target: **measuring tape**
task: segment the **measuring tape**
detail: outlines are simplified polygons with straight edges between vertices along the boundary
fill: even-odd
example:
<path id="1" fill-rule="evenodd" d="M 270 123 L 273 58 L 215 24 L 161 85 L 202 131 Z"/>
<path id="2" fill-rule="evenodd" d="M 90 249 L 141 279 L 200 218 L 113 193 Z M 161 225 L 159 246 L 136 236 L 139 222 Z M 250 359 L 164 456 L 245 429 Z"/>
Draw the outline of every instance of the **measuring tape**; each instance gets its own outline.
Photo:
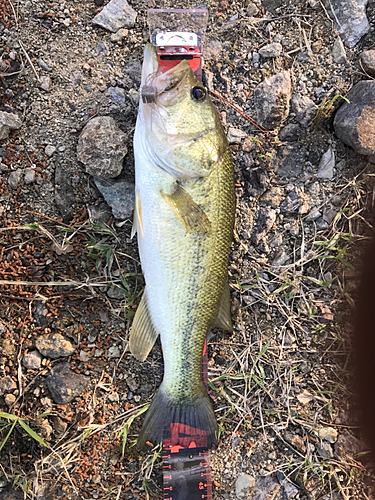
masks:
<path id="1" fill-rule="evenodd" d="M 212 485 L 211 472 L 209 462 L 207 442 L 207 433 L 203 430 L 194 428 L 178 423 L 171 423 L 169 429 L 164 430 L 162 454 L 163 466 L 163 500 L 212 500 Z M 205 341 L 202 363 L 202 367 L 203 381 L 207 387 L 208 382 L 207 367 L 207 347 Z M 178 442 L 182 444 L 174 446 L 170 444 Z"/>

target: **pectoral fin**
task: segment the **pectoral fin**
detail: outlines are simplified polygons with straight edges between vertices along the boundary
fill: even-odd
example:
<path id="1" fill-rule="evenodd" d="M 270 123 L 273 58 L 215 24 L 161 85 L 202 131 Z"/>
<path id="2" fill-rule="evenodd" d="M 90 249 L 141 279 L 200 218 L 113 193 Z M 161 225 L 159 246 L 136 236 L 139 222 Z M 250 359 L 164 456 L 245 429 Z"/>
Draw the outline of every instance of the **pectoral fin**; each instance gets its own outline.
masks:
<path id="1" fill-rule="evenodd" d="M 144 234 L 143 230 L 142 213 L 141 200 L 138 192 L 136 190 L 135 197 L 135 205 L 133 219 L 133 225 L 131 233 L 131 240 L 137 232 L 137 230 L 142 238 Z"/>
<path id="2" fill-rule="evenodd" d="M 138 360 L 143 361 L 146 359 L 156 340 L 159 334 L 154 325 L 148 308 L 146 291 L 145 291 L 135 314 L 130 334 L 129 345 L 131 352 Z"/>
<path id="3" fill-rule="evenodd" d="M 233 328 L 231 316 L 231 311 L 230 294 L 229 285 L 228 281 L 226 281 L 220 304 L 218 314 L 214 322 L 213 327 L 217 327 L 229 332 L 233 332 Z"/>
<path id="4" fill-rule="evenodd" d="M 172 208 L 177 216 L 182 222 L 185 228 L 189 232 L 199 232 L 210 233 L 211 229 L 211 223 L 202 209 L 196 204 L 192 198 L 180 185 L 176 183 L 174 192 L 171 194 L 162 193 L 163 198 Z"/>

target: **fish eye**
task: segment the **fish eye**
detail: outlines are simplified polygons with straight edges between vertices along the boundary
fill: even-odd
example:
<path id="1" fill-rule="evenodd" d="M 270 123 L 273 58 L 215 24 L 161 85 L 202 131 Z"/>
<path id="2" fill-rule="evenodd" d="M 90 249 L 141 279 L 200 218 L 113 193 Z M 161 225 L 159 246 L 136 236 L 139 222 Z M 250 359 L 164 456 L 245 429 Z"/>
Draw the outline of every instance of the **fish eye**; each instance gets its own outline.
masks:
<path id="1" fill-rule="evenodd" d="M 192 88 L 191 95 L 192 99 L 196 101 L 200 101 L 204 100 L 206 96 L 206 90 L 198 86 Z"/>

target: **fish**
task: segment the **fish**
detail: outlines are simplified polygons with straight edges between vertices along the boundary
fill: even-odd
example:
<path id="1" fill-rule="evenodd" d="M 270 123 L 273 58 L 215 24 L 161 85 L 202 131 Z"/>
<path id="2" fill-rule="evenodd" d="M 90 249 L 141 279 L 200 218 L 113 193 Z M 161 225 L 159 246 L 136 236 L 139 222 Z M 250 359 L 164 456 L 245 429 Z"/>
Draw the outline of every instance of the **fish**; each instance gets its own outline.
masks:
<path id="1" fill-rule="evenodd" d="M 138 360 L 144 361 L 160 334 L 164 363 L 164 374 L 162 382 L 146 414 L 137 445 L 142 448 L 146 442 L 158 443 L 163 441 L 163 431 L 170 428 L 170 423 L 178 423 L 201 431 L 207 438 L 207 447 L 217 444 L 218 427 L 211 400 L 202 381 L 202 355 L 207 332 L 215 326 L 232 332 L 228 275 L 228 261 L 233 229 L 235 208 L 234 175 L 229 146 L 217 111 L 206 89 L 194 74 L 186 60 L 164 73 L 160 70 L 155 46 L 147 44 L 144 51 L 141 81 L 141 95 L 134 136 L 135 178 L 135 209 L 132 235 L 137 234 L 140 259 L 145 281 L 145 289 L 134 317 L 129 340 L 130 351 Z M 177 436 L 171 444 L 179 444 Z"/>

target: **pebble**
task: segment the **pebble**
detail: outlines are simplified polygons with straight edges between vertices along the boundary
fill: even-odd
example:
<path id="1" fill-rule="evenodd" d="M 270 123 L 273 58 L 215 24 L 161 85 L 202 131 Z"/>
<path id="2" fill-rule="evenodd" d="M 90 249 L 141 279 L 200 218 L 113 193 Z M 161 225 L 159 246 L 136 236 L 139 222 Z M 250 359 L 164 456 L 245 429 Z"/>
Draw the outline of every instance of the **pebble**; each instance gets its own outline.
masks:
<path id="1" fill-rule="evenodd" d="M 51 145 L 47 145 L 45 148 L 45 153 L 48 157 L 52 157 L 53 155 L 56 151 L 56 147 Z"/>
<path id="2" fill-rule="evenodd" d="M 20 169 L 16 169 L 18 170 L 12 171 L 9 175 L 8 180 L 8 184 L 11 189 L 17 189 L 22 179 L 22 170 Z"/>
<path id="3" fill-rule="evenodd" d="M 121 352 L 118 346 L 110 346 L 108 350 L 108 358 L 118 358 L 121 356 Z"/>
<path id="4" fill-rule="evenodd" d="M 227 137 L 229 144 L 237 144 L 241 143 L 242 139 L 246 138 L 247 137 L 247 133 L 243 130 L 232 127 L 229 127 L 227 134 Z"/>
<path id="5" fill-rule="evenodd" d="M 254 486 L 252 500 L 266 500 L 270 499 L 283 498 L 278 496 L 277 496 L 280 489 L 280 484 L 275 476 L 259 476 L 256 481 Z"/>
<path id="6" fill-rule="evenodd" d="M 55 359 L 62 357 L 67 357 L 75 352 L 75 347 L 70 340 L 66 339 L 63 335 L 56 333 L 51 334 L 41 335 L 36 340 L 36 346 L 39 352 L 44 356 L 48 358 Z"/>
<path id="7" fill-rule="evenodd" d="M 139 87 L 141 83 L 141 74 L 142 68 L 141 63 L 139 59 L 129 59 L 125 64 L 122 71 L 126 75 Z"/>
<path id="8" fill-rule="evenodd" d="M 283 213 L 296 213 L 303 214 L 308 213 L 309 209 L 310 209 L 309 204 L 310 199 L 303 191 L 300 187 L 294 187 L 288 194 L 284 201 L 280 204 L 280 211 Z"/>
<path id="9" fill-rule="evenodd" d="M 204 52 L 204 59 L 208 61 L 216 61 L 221 53 L 223 48 L 221 42 L 217 40 L 212 39 L 205 43 Z"/>
<path id="10" fill-rule="evenodd" d="M 273 157 L 271 164 L 274 171 L 277 171 L 278 175 L 290 178 L 294 178 L 300 176 L 304 167 L 308 152 L 307 152 L 306 148 L 297 142 L 285 145 L 277 148 L 276 153 Z"/>
<path id="11" fill-rule="evenodd" d="M 6 393 L 8 393 L 16 389 L 17 389 L 17 384 L 10 376 L 0 377 L 0 396 L 2 396 Z"/>
<path id="12" fill-rule="evenodd" d="M 335 154 L 331 146 L 330 146 L 326 152 L 323 155 L 320 161 L 318 171 L 315 177 L 324 180 L 332 180 L 334 174 L 335 158 Z"/>
<path id="13" fill-rule="evenodd" d="M 265 59 L 278 57 L 282 52 L 283 48 L 281 44 L 279 43 L 272 43 L 264 46 L 258 50 L 260 56 L 264 58 Z"/>
<path id="14" fill-rule="evenodd" d="M 346 64 L 347 60 L 347 58 L 345 48 L 340 36 L 336 38 L 336 39 L 333 46 L 332 54 L 334 62 L 338 64 Z"/>
<path id="15" fill-rule="evenodd" d="M 105 56 L 109 55 L 108 54 L 108 50 L 104 42 L 103 41 L 99 41 L 97 45 L 95 46 L 93 50 L 95 55 L 98 56 L 101 54 L 102 54 Z"/>
<path id="16" fill-rule="evenodd" d="M 327 443 L 323 441 L 315 444 L 316 449 L 318 453 L 322 458 L 326 460 L 332 458 L 333 458 L 333 451 L 332 446 L 328 443 Z"/>
<path id="17" fill-rule="evenodd" d="M 315 104 L 309 97 L 297 93 L 293 95 L 291 103 L 292 110 L 295 114 L 296 121 L 303 127 L 307 128 L 312 119 L 315 117 L 318 108 Z"/>
<path id="18" fill-rule="evenodd" d="M 110 286 L 112 287 L 108 287 L 107 294 L 108 297 L 112 299 L 119 300 L 123 300 L 125 296 L 124 297 L 124 292 L 122 288 L 118 286 Z"/>
<path id="19" fill-rule="evenodd" d="M 126 94 L 124 89 L 119 87 L 112 87 L 112 86 L 108 88 L 108 92 L 111 96 L 113 101 L 117 104 L 124 108 L 126 104 L 125 98 Z"/>
<path id="20" fill-rule="evenodd" d="M 253 245 L 257 245 L 263 240 L 274 224 L 276 220 L 276 211 L 272 209 L 261 207 L 259 210 L 258 215 L 254 222 L 252 231 L 251 236 L 251 242 Z"/>
<path id="21" fill-rule="evenodd" d="M 125 28 L 133 27 L 138 13 L 130 6 L 126 0 L 112 0 L 93 18 L 92 23 L 98 25 L 107 30 L 115 33 L 121 28 L 127 27 Z"/>
<path id="22" fill-rule="evenodd" d="M 357 83 L 346 96 L 349 102 L 345 102 L 338 110 L 335 117 L 333 126 L 336 134 L 341 141 L 355 149 L 358 153 L 366 155 L 375 155 L 375 136 L 374 132 L 375 126 L 375 80 L 365 80 Z"/>
<path id="23" fill-rule="evenodd" d="M 126 382 L 130 390 L 134 392 L 138 389 L 138 385 L 134 378 L 132 377 L 127 377 L 126 380 Z"/>
<path id="24" fill-rule="evenodd" d="M 84 363 L 89 361 L 90 357 L 91 357 L 89 352 L 82 350 L 80 350 L 79 356 Z"/>
<path id="25" fill-rule="evenodd" d="M 40 81 L 40 88 L 45 91 L 48 92 L 51 90 L 52 85 L 52 81 L 49 75 L 41 75 L 39 79 Z"/>
<path id="26" fill-rule="evenodd" d="M 257 120 L 260 125 L 269 130 L 279 127 L 285 120 L 289 113 L 289 104 L 291 97 L 291 81 L 289 72 L 285 71 L 267 78 L 254 89 L 254 105 L 257 112 Z"/>
<path id="27" fill-rule="evenodd" d="M 237 498 L 247 498 L 251 492 L 251 491 L 254 487 L 255 483 L 255 481 L 253 477 L 247 474 L 241 474 L 237 477 L 235 485 L 236 494 Z"/>
<path id="28" fill-rule="evenodd" d="M 34 169 L 30 168 L 26 168 L 25 170 L 24 179 L 25 184 L 29 185 L 35 182 L 36 173 Z"/>
<path id="29" fill-rule="evenodd" d="M 110 179 L 118 176 L 121 172 L 123 159 L 127 152 L 127 137 L 118 127 L 114 119 L 108 116 L 101 116 L 93 118 L 89 121 L 82 131 L 78 141 L 77 152 L 78 159 L 85 164 L 87 173 L 101 179 Z"/>
<path id="30" fill-rule="evenodd" d="M 363 51 L 360 57 L 360 60 L 364 70 L 371 76 L 375 76 L 375 49 Z"/>
<path id="31" fill-rule="evenodd" d="M 6 394 L 4 397 L 5 402 L 8 406 L 12 406 L 12 405 L 16 400 L 16 396 L 12 394 Z"/>
<path id="32" fill-rule="evenodd" d="M 90 381 L 89 377 L 76 373 L 70 369 L 70 365 L 67 363 L 63 363 L 54 367 L 46 379 L 46 384 L 51 394 L 53 399 L 56 404 L 65 404 L 70 402 L 85 390 L 88 386 Z"/>
<path id="33" fill-rule="evenodd" d="M 121 177 L 114 179 L 109 179 L 105 180 L 97 178 L 94 178 L 95 185 L 101 193 L 108 204 L 111 207 L 114 217 L 121 220 L 124 220 L 130 217 L 133 211 L 135 202 L 134 185 L 130 183 Z M 122 295 L 121 300 L 125 297 Z M 117 296 L 112 298 L 118 298 Z"/>
<path id="34" fill-rule="evenodd" d="M 124 28 L 120 28 L 116 33 L 112 34 L 110 38 L 111 42 L 115 43 L 120 41 L 128 36 L 128 30 Z"/>
<path id="35" fill-rule="evenodd" d="M 338 31 L 342 36 L 344 43 L 349 47 L 354 47 L 365 34 L 369 31 L 370 27 L 366 14 L 366 7 L 369 0 L 330 0 L 328 12 Z"/>
<path id="36" fill-rule="evenodd" d="M 38 66 L 45 71 L 49 72 L 53 70 L 52 69 L 42 58 L 39 58 L 37 62 Z"/>
<path id="37" fill-rule="evenodd" d="M 317 431 L 318 435 L 322 440 L 323 440 L 327 441 L 332 444 L 336 442 L 338 437 L 338 433 L 337 430 L 332 427 L 323 427 Z"/>
<path id="38" fill-rule="evenodd" d="M 9 135 L 10 131 L 19 129 L 22 125 L 21 121 L 17 114 L 5 112 L 6 111 L 0 111 L 0 140 L 6 139 Z"/>
<path id="39" fill-rule="evenodd" d="M 23 365 L 26 369 L 35 370 L 39 370 L 41 366 L 42 356 L 37 350 L 33 350 L 26 353 L 23 357 Z"/>
<path id="40" fill-rule="evenodd" d="M 74 206 L 76 199 L 70 176 L 67 173 L 62 163 L 57 162 L 55 166 L 55 204 L 63 218 L 63 222 L 69 222 L 72 220 L 74 213 Z"/>

